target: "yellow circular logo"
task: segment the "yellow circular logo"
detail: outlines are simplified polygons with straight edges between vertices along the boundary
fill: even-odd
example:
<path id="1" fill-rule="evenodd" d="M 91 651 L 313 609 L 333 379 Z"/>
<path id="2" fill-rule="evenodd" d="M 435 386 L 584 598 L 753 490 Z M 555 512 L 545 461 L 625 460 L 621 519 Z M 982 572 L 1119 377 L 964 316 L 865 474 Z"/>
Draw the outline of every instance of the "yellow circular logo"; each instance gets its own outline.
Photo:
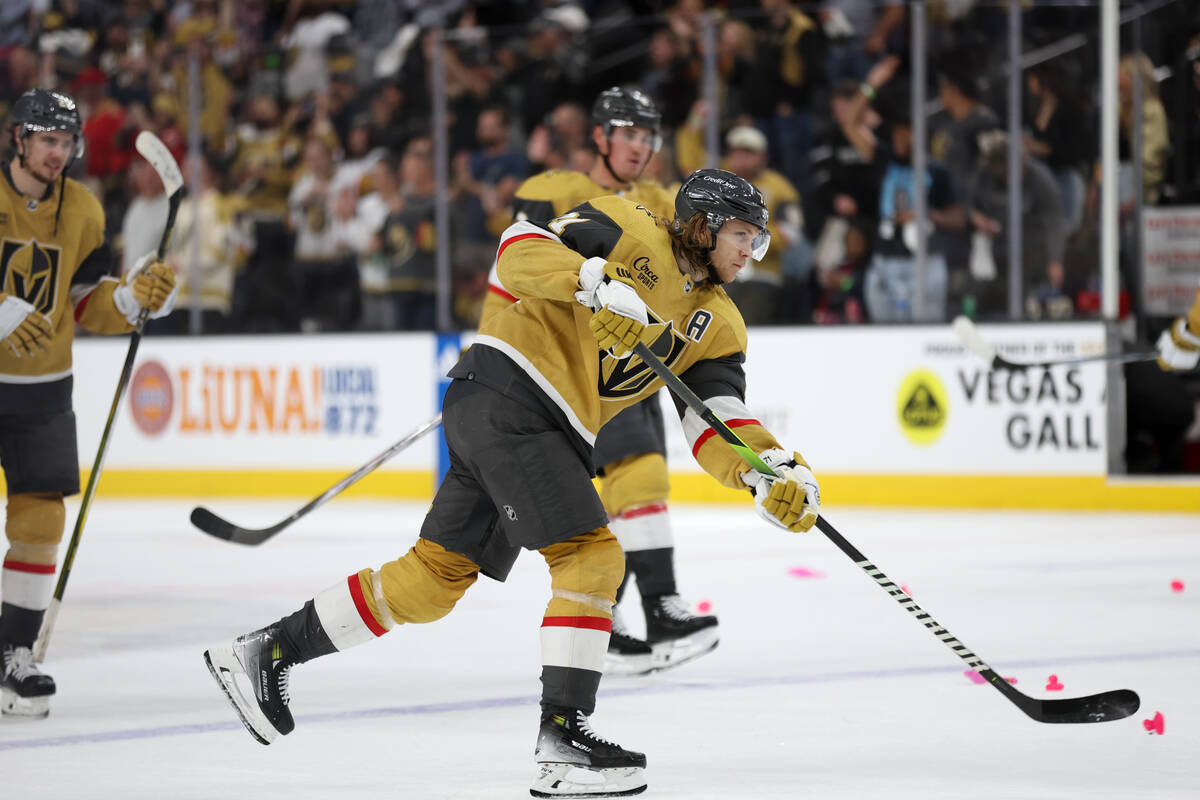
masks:
<path id="1" fill-rule="evenodd" d="M 948 416 L 948 396 L 942 381 L 933 373 L 926 370 L 916 370 L 909 374 L 902 383 L 898 395 L 898 415 L 901 428 L 909 440 L 915 444 L 925 446 L 931 444 L 939 438 L 945 426 Z"/>

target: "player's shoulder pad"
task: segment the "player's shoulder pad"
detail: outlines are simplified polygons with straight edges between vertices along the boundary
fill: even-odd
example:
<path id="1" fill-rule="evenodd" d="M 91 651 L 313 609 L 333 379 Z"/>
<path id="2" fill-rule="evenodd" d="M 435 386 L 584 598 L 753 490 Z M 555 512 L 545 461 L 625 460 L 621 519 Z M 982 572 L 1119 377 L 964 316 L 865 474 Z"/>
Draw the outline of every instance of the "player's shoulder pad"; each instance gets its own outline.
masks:
<path id="1" fill-rule="evenodd" d="M 89 221 L 94 223 L 101 232 L 105 229 L 105 218 L 103 208 L 99 200 L 83 183 L 68 177 L 65 183 L 62 207 L 62 219 L 85 225 Z"/>
<path id="2" fill-rule="evenodd" d="M 674 204 L 676 193 L 656 181 L 648 179 L 641 179 L 635 184 L 638 201 L 656 214 L 668 220 L 674 217 Z"/>
<path id="3" fill-rule="evenodd" d="M 726 348 L 735 348 L 739 352 L 746 352 L 748 337 L 745 322 L 738 308 L 722 286 L 707 285 L 701 288 L 703 306 L 712 312 L 716 325 L 710 327 L 711 334 L 715 334 L 714 341 L 727 340 Z"/>
<path id="4" fill-rule="evenodd" d="M 542 172 L 528 178 L 520 184 L 516 192 L 517 197 L 538 201 L 547 201 L 566 200 L 568 207 L 575 205 L 598 193 L 596 184 L 585 174 L 574 170 L 556 169 Z"/>

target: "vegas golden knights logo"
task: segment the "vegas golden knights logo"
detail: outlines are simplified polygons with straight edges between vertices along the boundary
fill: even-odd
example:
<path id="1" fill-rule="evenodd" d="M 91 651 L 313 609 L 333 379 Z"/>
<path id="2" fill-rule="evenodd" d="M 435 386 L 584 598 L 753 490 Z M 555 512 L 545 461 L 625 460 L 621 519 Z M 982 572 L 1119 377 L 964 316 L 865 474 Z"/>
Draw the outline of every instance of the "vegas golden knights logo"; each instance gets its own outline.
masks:
<path id="1" fill-rule="evenodd" d="M 22 242 L 5 239 L 0 246 L 0 274 L 3 278 L 0 290 L 29 302 L 38 311 L 48 316 L 53 312 L 57 295 L 61 250 L 57 246 L 43 245 L 35 241 Z"/>
<path id="2" fill-rule="evenodd" d="M 655 379 L 655 375 L 639 357 L 631 354 L 627 358 L 617 359 L 605 350 L 600 353 L 599 395 L 603 401 L 635 396 Z M 655 340 L 649 345 L 649 349 L 669 367 L 676 362 L 688 341 L 676 332 L 672 321 L 665 324 L 648 309 L 650 327 L 656 327 L 661 331 Z"/>

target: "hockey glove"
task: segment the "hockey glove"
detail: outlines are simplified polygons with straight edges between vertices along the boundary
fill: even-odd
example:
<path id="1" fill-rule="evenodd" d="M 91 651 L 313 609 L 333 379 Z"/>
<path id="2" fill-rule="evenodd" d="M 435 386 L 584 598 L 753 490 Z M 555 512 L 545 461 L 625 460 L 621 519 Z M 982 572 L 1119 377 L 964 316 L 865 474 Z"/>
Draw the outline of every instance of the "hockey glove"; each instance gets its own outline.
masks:
<path id="1" fill-rule="evenodd" d="M 46 342 L 53 336 L 53 328 L 49 318 L 40 312 L 36 311 L 33 305 L 21 298 L 0 292 L 0 336 L 11 350 L 18 358 L 44 351 Z"/>
<path id="2" fill-rule="evenodd" d="M 142 309 L 149 309 L 149 319 L 157 319 L 168 315 L 173 309 L 178 292 L 178 288 L 173 270 L 163 262 L 155 260 L 153 252 L 144 256 L 122 277 L 120 285 L 113 291 L 113 300 L 117 310 L 125 316 L 130 325 L 136 325 Z"/>
<path id="3" fill-rule="evenodd" d="M 778 474 L 777 478 L 754 471 L 743 473 L 741 478 L 751 489 L 759 515 L 775 526 L 794 532 L 806 532 L 815 524 L 820 510 L 820 492 L 817 480 L 801 456 L 796 452 L 790 458 L 784 450 L 770 448 L 759 455 Z"/>
<path id="4" fill-rule="evenodd" d="M 596 257 L 586 260 L 580 270 L 580 290 L 574 294 L 578 302 L 593 309 L 595 313 L 589 324 L 601 350 L 610 350 L 617 358 L 627 355 L 641 339 L 648 324 L 647 306 L 638 294 L 630 272 L 625 265 Z"/>
<path id="5" fill-rule="evenodd" d="M 1191 331 L 1188 318 L 1180 317 L 1174 321 L 1168 329 L 1163 331 L 1156 344 L 1159 355 L 1157 360 L 1160 367 L 1165 370 L 1187 370 L 1194 369 L 1200 361 L 1200 335 Z M 1200 316 L 1200 312 L 1194 311 L 1191 316 Z"/>

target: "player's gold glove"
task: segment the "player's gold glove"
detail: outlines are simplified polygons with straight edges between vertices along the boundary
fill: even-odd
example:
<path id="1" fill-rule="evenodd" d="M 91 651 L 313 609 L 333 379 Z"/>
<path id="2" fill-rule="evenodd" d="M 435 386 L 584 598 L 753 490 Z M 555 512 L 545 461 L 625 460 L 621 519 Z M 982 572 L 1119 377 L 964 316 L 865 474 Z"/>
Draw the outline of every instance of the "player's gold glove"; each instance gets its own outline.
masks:
<path id="1" fill-rule="evenodd" d="M 756 508 L 762 517 L 778 527 L 795 532 L 807 532 L 816 523 L 820 509 L 820 489 L 815 477 L 799 453 L 793 453 L 790 457 L 785 451 L 778 449 L 769 449 L 760 454 L 760 458 L 776 471 L 777 477 L 753 471 L 741 474 L 743 482 L 750 486 L 754 496 Z"/>
<path id="2" fill-rule="evenodd" d="M 1161 334 L 1156 346 L 1159 352 L 1158 363 L 1163 370 L 1185 370 L 1194 369 L 1200 361 L 1200 293 L 1198 293 L 1196 302 L 1186 317 L 1181 317 L 1173 321 L 1170 327 Z"/>
<path id="3" fill-rule="evenodd" d="M 173 308 L 178 292 L 178 287 L 174 271 L 165 263 L 155 260 L 152 252 L 144 256 L 122 277 L 120 285 L 114 290 L 113 297 L 114 304 L 131 325 L 136 325 L 143 309 L 147 310 L 149 319 L 157 319 L 166 316 Z"/>
<path id="4" fill-rule="evenodd" d="M 634 348 L 643 335 L 648 324 L 647 307 L 637 292 L 633 277 L 625 265 L 596 257 L 586 260 L 580 270 L 580 290 L 575 295 L 578 302 L 593 309 L 594 315 L 588 324 L 600 348 L 611 351 L 617 357 L 624 357 Z"/>
<path id="5" fill-rule="evenodd" d="M 53 329 L 50 319 L 45 315 L 35 310 L 34 306 L 23 299 L 0 291 L 0 337 L 18 358 L 43 352 L 46 344 L 53 334 Z"/>

